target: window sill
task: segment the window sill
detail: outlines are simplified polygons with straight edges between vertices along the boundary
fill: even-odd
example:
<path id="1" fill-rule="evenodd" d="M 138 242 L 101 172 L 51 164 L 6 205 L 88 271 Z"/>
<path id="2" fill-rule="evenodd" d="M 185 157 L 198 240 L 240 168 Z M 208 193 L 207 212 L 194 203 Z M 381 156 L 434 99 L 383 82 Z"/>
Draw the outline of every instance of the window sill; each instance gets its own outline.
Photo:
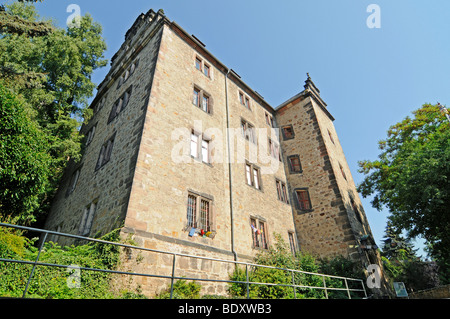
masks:
<path id="1" fill-rule="evenodd" d="M 246 182 L 245 184 L 249 187 L 262 193 L 264 193 L 262 189 L 263 188 L 256 188 L 255 186 L 251 185 Z"/>
<path id="2" fill-rule="evenodd" d="M 214 167 L 211 163 L 205 162 L 201 159 L 193 156 L 191 154 L 190 156 L 194 161 L 194 163 L 201 163 L 206 165 L 210 167 Z"/>
<path id="3" fill-rule="evenodd" d="M 297 208 L 296 207 L 297 214 L 300 215 L 302 214 L 314 212 L 314 209 L 302 210 L 301 210 Z"/>

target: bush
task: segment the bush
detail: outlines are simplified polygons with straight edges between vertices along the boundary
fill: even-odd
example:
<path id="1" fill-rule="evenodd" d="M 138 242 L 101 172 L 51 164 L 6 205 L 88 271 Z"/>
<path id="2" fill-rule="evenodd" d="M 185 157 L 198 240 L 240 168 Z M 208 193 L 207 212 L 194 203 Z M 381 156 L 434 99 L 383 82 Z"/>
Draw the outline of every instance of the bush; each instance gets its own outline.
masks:
<path id="1" fill-rule="evenodd" d="M 260 252 L 255 258 L 254 263 L 268 266 L 313 272 L 318 272 L 319 268 L 314 257 L 306 253 L 300 253 L 294 256 L 287 245 L 283 240 L 280 235 L 275 234 L 276 241 L 274 246 L 270 247 L 267 251 Z M 295 293 L 293 287 L 285 286 L 249 284 L 249 294 L 250 298 L 276 299 L 290 299 L 294 298 L 296 293 L 296 298 L 324 298 L 325 296 L 322 290 L 303 288 L 296 288 Z M 268 283 L 290 285 L 293 283 L 292 273 L 290 271 L 260 267 L 253 267 L 248 269 L 250 282 Z M 314 286 L 322 286 L 323 284 L 320 276 L 298 273 L 294 272 L 294 283 L 297 285 Z M 234 297 L 247 297 L 247 285 L 244 283 L 231 283 L 229 287 L 229 293 Z M 246 281 L 246 270 L 242 267 L 236 267 L 234 271 L 230 276 L 230 279 L 236 281 Z"/>
<path id="2" fill-rule="evenodd" d="M 173 288 L 173 295 L 172 299 L 199 299 L 200 295 L 201 285 L 193 281 L 179 280 L 174 283 Z M 159 299 L 170 299 L 170 286 L 168 289 L 160 294 L 155 298 Z"/>
<path id="3" fill-rule="evenodd" d="M 343 257 L 337 257 L 333 259 L 322 259 L 318 260 L 313 256 L 305 252 L 299 253 L 294 256 L 288 246 L 278 234 L 274 234 L 276 239 L 274 246 L 265 251 L 260 252 L 254 259 L 254 263 L 257 264 L 302 271 L 314 273 L 322 273 L 337 276 L 356 278 L 364 278 L 362 271 L 358 271 L 357 264 Z M 319 287 L 323 287 L 323 276 L 301 273 L 278 269 L 274 269 L 261 267 L 252 267 L 248 269 L 249 282 L 253 282 L 292 285 L 293 281 L 297 285 Z M 300 288 L 296 288 L 295 293 L 293 288 L 288 286 L 262 285 L 249 283 L 249 298 L 277 299 L 308 298 L 320 299 L 325 298 L 325 293 L 323 289 Z M 235 298 L 247 296 L 247 283 L 231 283 L 228 290 L 229 294 Z M 234 271 L 230 276 L 230 280 L 245 282 L 247 276 L 245 267 L 236 267 Z M 326 277 L 326 285 L 330 288 L 345 288 L 344 280 Z M 328 298 L 348 298 L 347 291 L 337 291 L 327 290 Z M 353 281 L 348 281 L 349 288 L 361 288 L 361 286 L 353 287 Z M 352 298 L 359 296 L 352 294 Z"/>
<path id="4" fill-rule="evenodd" d="M 110 282 L 112 274 L 103 272 L 43 266 L 37 266 L 28 289 L 27 297 L 38 298 L 76 299 L 119 298 L 110 288 Z M 64 265 L 76 265 L 80 267 L 111 270 L 116 269 L 119 263 L 120 250 L 119 246 L 93 242 L 83 245 L 62 247 L 52 242 L 46 242 L 40 255 L 39 262 Z M 24 264 L 0 262 L 0 297 L 21 297 L 33 265 Z M 0 258 L 34 261 L 39 251 L 35 246 L 37 239 L 31 240 L 3 229 L 0 233 Z M 119 241 L 119 230 L 115 230 L 101 238 L 105 240 L 115 242 Z M 142 295 L 131 292 L 124 292 L 121 298 L 141 298 Z M 78 286 L 69 284 L 79 283 L 79 288 L 72 288 Z"/>

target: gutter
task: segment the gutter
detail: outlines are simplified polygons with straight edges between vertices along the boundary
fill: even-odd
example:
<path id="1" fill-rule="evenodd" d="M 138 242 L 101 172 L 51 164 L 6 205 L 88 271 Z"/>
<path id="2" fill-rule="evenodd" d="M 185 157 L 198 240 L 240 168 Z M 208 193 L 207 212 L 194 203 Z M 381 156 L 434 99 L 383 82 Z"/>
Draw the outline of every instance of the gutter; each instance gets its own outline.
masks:
<path id="1" fill-rule="evenodd" d="M 226 116 L 227 138 L 228 164 L 229 177 L 230 211 L 231 235 L 231 251 L 234 256 L 234 260 L 236 261 L 238 260 L 237 253 L 235 250 L 234 239 L 234 218 L 233 205 L 232 176 L 231 157 L 231 153 L 230 142 L 231 144 L 230 135 L 230 127 L 229 123 L 230 123 L 229 113 L 228 92 L 228 77 L 232 69 L 228 69 L 225 75 L 225 94 Z"/>

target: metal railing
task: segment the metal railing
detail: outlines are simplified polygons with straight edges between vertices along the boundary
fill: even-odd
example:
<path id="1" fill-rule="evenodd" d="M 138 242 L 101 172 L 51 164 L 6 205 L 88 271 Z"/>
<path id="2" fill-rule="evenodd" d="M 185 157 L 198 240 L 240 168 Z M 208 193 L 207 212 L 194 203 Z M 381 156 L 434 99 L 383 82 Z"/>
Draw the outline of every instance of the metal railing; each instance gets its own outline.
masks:
<path id="1" fill-rule="evenodd" d="M 174 282 L 176 279 L 224 283 L 246 284 L 246 297 L 250 299 L 250 285 L 260 285 L 284 287 L 289 287 L 293 288 L 294 294 L 294 298 L 297 298 L 297 288 L 304 289 L 314 289 L 323 290 L 328 300 L 328 291 L 346 291 L 349 299 L 351 299 L 351 292 L 363 293 L 366 299 L 367 295 L 363 280 L 353 278 L 329 275 L 292 269 L 269 266 L 245 262 L 213 258 L 165 251 L 125 244 L 64 233 L 10 224 L 0 223 L 0 227 L 13 228 L 28 231 L 41 233 L 39 248 L 35 261 L 0 258 L 0 262 L 26 264 L 33 265 L 23 293 L 22 298 L 26 297 L 29 286 L 33 278 L 34 273 L 37 266 L 56 267 L 70 269 L 74 265 L 67 265 L 39 262 L 40 255 L 43 249 L 48 236 L 51 235 L 67 237 L 87 241 L 112 245 L 132 249 L 168 255 L 172 255 L 172 264 L 171 275 L 163 275 L 115 270 L 91 268 L 87 267 L 77 267 L 81 270 L 94 271 L 126 275 L 170 279 L 170 298 L 173 299 L 174 287 Z M 176 276 L 176 260 L 181 257 L 184 257 L 245 266 L 246 281 L 242 281 L 219 279 L 196 278 Z M 292 279 L 292 283 L 288 284 L 256 282 L 250 281 L 249 267 L 259 267 L 290 272 Z M 295 283 L 295 274 L 302 274 L 322 277 L 323 286 L 314 286 L 300 285 Z M 330 278 L 343 280 L 345 284 L 345 288 L 334 288 L 326 285 L 326 278 Z M 349 288 L 348 281 L 357 282 L 361 284 L 362 289 Z"/>

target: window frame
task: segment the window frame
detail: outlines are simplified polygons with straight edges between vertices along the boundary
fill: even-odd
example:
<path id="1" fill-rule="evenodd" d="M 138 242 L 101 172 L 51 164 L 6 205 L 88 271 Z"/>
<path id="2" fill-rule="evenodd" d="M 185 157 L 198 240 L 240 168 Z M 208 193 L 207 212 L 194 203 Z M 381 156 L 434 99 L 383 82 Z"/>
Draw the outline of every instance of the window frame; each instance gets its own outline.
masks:
<path id="1" fill-rule="evenodd" d="M 271 115 L 267 112 L 265 112 L 265 115 L 266 123 L 269 127 L 274 128 L 273 116 Z"/>
<path id="2" fill-rule="evenodd" d="M 202 133 L 199 133 L 193 130 L 191 131 L 190 146 L 190 156 L 196 160 L 200 161 L 206 164 L 211 165 L 211 139 L 206 138 Z M 203 150 L 204 148 L 204 142 L 208 143 L 207 144 L 207 150 L 206 159 L 205 161 L 204 154 Z M 193 136 L 195 136 L 197 140 L 195 143 L 195 148 L 193 148 Z M 195 151 L 195 153 L 193 156 L 193 151 Z"/>
<path id="3" fill-rule="evenodd" d="M 250 102 L 250 98 L 243 92 L 239 90 L 238 92 L 239 96 L 239 100 L 240 104 L 244 106 L 244 107 L 250 111 L 252 111 L 251 103 Z"/>
<path id="4" fill-rule="evenodd" d="M 267 221 L 262 219 L 262 218 L 254 216 L 250 216 L 250 225 L 252 237 L 252 248 L 255 249 L 262 249 L 267 250 L 269 247 L 269 243 L 267 235 L 268 232 L 267 227 Z M 260 234 L 257 234 L 259 230 Z"/>
<path id="5" fill-rule="evenodd" d="M 295 232 L 292 231 L 288 231 L 288 238 L 292 254 L 295 256 L 297 254 L 297 250 L 295 238 Z"/>
<path id="6" fill-rule="evenodd" d="M 277 159 L 281 162 L 282 162 L 282 160 L 280 144 L 275 142 L 270 138 L 268 138 L 268 145 L 269 155 L 276 159 Z M 278 153 L 278 159 L 277 157 L 277 151 Z"/>
<path id="7" fill-rule="evenodd" d="M 86 135 L 85 147 L 89 146 L 91 143 L 95 135 L 97 124 L 98 126 L 98 122 L 97 122 L 90 128 Z"/>
<path id="8" fill-rule="evenodd" d="M 309 212 L 314 210 L 313 207 L 310 196 L 309 188 L 296 188 L 295 190 L 294 188 L 295 207 L 299 210 L 303 212 Z M 303 198 L 301 202 L 300 200 L 299 193 L 303 193 L 307 195 L 307 199 Z M 309 207 L 310 208 L 305 208 L 303 204 L 300 203 L 303 202 L 307 202 Z"/>
<path id="9" fill-rule="evenodd" d="M 93 201 L 88 205 L 84 207 L 82 218 L 79 226 L 78 233 L 81 236 L 86 237 L 90 234 L 97 209 L 98 209 L 98 199 L 97 199 Z"/>
<path id="10" fill-rule="evenodd" d="M 82 166 L 78 166 L 75 171 L 72 173 L 71 178 L 69 182 L 68 187 L 66 191 L 66 197 L 73 193 L 75 190 L 77 186 L 81 172 Z"/>
<path id="11" fill-rule="evenodd" d="M 293 125 L 285 125 L 281 127 L 282 137 L 283 135 L 283 140 L 287 140 L 294 139 L 295 137 L 295 133 L 293 127 Z M 291 132 L 289 136 L 288 134 L 287 136 L 286 131 L 288 128 Z"/>
<path id="12" fill-rule="evenodd" d="M 257 138 L 256 133 L 255 126 L 243 118 L 241 118 L 241 133 L 243 138 L 248 141 L 253 142 L 251 143 L 257 144 Z"/>
<path id="13" fill-rule="evenodd" d="M 293 155 L 287 156 L 287 158 L 289 169 L 289 173 L 292 174 L 301 174 L 303 171 L 301 163 L 300 156 L 297 154 Z M 294 167 L 293 162 L 292 164 L 292 159 L 294 159 L 298 160 L 298 164 L 299 170 L 295 170 Z"/>
<path id="14" fill-rule="evenodd" d="M 197 55 L 195 57 L 194 63 L 194 67 L 199 71 L 205 76 L 210 79 L 212 79 L 211 74 L 212 69 L 210 64 L 206 63 L 205 60 Z"/>
<path id="15" fill-rule="evenodd" d="M 215 228 L 213 220 L 214 216 L 214 201 L 212 197 L 208 195 L 204 194 L 200 194 L 196 192 L 192 191 L 188 191 L 188 196 L 186 210 L 186 230 L 190 230 L 192 228 L 198 229 L 202 229 L 206 232 L 215 232 Z M 203 207 L 208 207 L 205 215 Z M 190 200 L 194 200 L 191 205 Z"/>
<path id="16" fill-rule="evenodd" d="M 289 191 L 288 193 L 286 182 L 283 181 L 277 178 L 275 178 L 276 183 L 277 195 L 278 200 L 286 204 L 289 204 L 289 195 L 288 197 Z"/>
<path id="17" fill-rule="evenodd" d="M 138 58 L 135 60 L 127 66 L 128 67 L 124 70 L 119 78 L 119 80 L 116 90 L 120 88 L 123 84 L 124 85 L 127 80 L 133 75 L 139 64 L 139 58 Z"/>
<path id="18" fill-rule="evenodd" d="M 251 162 L 246 161 L 245 166 L 245 176 L 246 184 L 251 187 L 260 191 L 263 191 L 261 174 L 261 170 L 260 167 L 250 163 Z M 256 180 L 255 177 L 255 170 L 256 172 Z"/>
<path id="19" fill-rule="evenodd" d="M 126 108 L 130 101 L 133 89 L 133 85 L 130 85 L 118 99 L 114 103 L 109 116 L 107 124 L 109 124 L 119 116 Z M 118 110 L 119 105 L 120 105 L 120 109 Z"/>
<path id="20" fill-rule="evenodd" d="M 193 87 L 192 104 L 204 112 L 210 115 L 214 114 L 213 113 L 213 100 L 212 95 L 207 92 L 197 85 L 195 83 Z M 205 98 L 206 99 L 207 106 L 205 111 L 204 107 L 204 102 Z"/>
<path id="21" fill-rule="evenodd" d="M 97 171 L 107 164 L 110 161 L 115 142 L 116 132 L 114 132 L 114 134 L 102 145 L 98 158 L 95 168 L 95 171 Z"/>

